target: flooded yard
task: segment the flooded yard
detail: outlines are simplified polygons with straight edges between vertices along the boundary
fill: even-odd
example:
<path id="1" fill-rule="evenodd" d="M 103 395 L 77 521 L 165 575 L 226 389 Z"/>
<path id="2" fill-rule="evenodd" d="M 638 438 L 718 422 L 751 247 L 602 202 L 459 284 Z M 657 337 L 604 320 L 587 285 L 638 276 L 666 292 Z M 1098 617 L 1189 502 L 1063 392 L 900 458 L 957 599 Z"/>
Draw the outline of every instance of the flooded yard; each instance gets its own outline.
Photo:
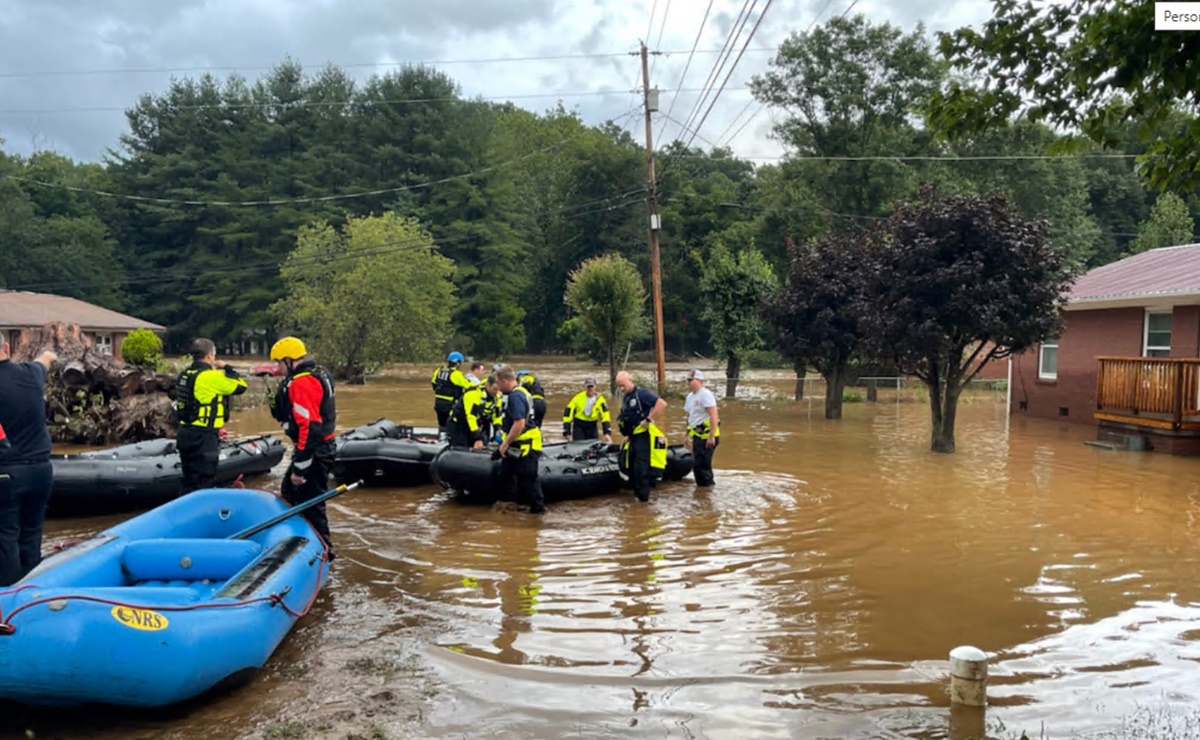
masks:
<path id="1" fill-rule="evenodd" d="M 711 737 L 764 738 L 997 737 L 1199 737 L 1200 583 L 1200 460 L 1093 448 L 1091 427 L 1006 418 L 1004 390 L 972 392 L 960 408 L 956 455 L 928 452 L 928 408 L 917 391 L 880 390 L 878 403 L 848 403 L 842 421 L 825 421 L 821 398 L 790 401 L 791 373 L 761 371 L 744 378 L 737 402 L 721 399 L 722 436 L 715 489 L 696 489 L 690 480 L 659 485 L 647 506 L 626 493 L 552 505 L 543 517 L 462 502 L 437 488 L 358 489 L 329 504 L 338 555 L 330 585 L 255 681 L 234 694 L 167 714 L 100 712 L 58 714 L 6 708 L 0 726 L 8 736 L 65 737 Z M 407 368 L 362 387 L 338 387 L 339 425 L 346 428 L 385 416 L 401 423 L 432 424 L 429 368 Z M 987 716 L 951 713 L 946 691 L 948 650 L 967 643 L 992 655 Z M 549 438 L 559 438 L 561 408 L 595 369 L 584 364 L 531 364 L 547 390 Z M 49 544 L 111 525 L 123 517 L 49 522 Z M 232 428 L 240 435 L 276 429 L 263 409 L 239 413 Z M 670 442 L 683 441 L 682 398 L 669 398 Z M 278 471 L 262 485 L 278 490 Z"/>

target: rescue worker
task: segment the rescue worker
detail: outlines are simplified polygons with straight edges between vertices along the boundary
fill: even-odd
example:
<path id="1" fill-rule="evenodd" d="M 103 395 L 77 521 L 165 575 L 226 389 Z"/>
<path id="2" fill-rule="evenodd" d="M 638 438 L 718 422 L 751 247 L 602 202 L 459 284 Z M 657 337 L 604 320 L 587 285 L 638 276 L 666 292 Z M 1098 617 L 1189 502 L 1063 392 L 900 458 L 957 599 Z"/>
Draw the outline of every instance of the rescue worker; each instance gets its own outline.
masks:
<path id="1" fill-rule="evenodd" d="M 487 377 L 483 383 L 468 390 L 455 402 L 448 419 L 448 432 L 450 447 L 470 447 L 481 450 L 490 439 L 494 415 L 494 399 L 497 388 L 495 375 Z"/>
<path id="2" fill-rule="evenodd" d="M 53 351 L 43 351 L 32 361 L 15 361 L 10 358 L 10 348 L 5 332 L 0 332 L 0 425 L 5 431 L 7 446 L 0 455 L 0 587 L 6 587 L 20 580 L 41 562 L 45 515 L 53 488 L 54 470 L 51 462 L 52 442 L 46 419 L 45 385 L 49 371 L 58 358 Z"/>
<path id="3" fill-rule="evenodd" d="M 616 376 L 616 383 L 624 395 L 621 411 L 618 418 L 618 429 L 625 438 L 623 454 L 627 464 L 629 477 L 638 500 L 644 502 L 649 500 L 654 474 L 652 469 L 665 470 L 667 448 L 666 439 L 657 425 L 667 406 L 666 401 L 647 389 L 636 386 L 630 374 L 623 370 Z"/>
<path id="4" fill-rule="evenodd" d="M 174 391 L 177 424 L 176 446 L 180 456 L 182 478 L 181 495 L 212 486 L 216 479 L 220 452 L 221 434 L 229 417 L 229 398 L 247 392 L 247 383 L 235 369 L 216 358 L 216 345 L 208 338 L 197 338 L 192 342 L 189 351 L 193 361 L 178 377 Z"/>
<path id="5" fill-rule="evenodd" d="M 545 399 L 544 391 L 540 383 L 530 371 L 524 369 L 517 372 L 517 378 L 521 385 L 527 389 L 531 395 L 534 403 L 535 415 L 538 427 L 541 428 L 547 411 L 547 405 Z"/>
<path id="6" fill-rule="evenodd" d="M 701 370 L 690 370 L 687 376 L 689 392 L 685 399 L 684 410 L 687 417 L 687 436 L 685 440 L 685 447 L 692 452 L 694 478 L 698 487 L 708 487 L 714 485 L 712 465 L 712 457 L 719 442 L 720 431 L 716 397 L 712 391 L 704 386 L 705 378 Z"/>
<path id="7" fill-rule="evenodd" d="M 597 421 L 602 425 L 603 440 L 611 443 L 611 419 L 605 397 L 596 391 L 596 379 L 588 378 L 585 382 L 585 390 L 576 394 L 567 405 L 563 415 L 563 435 L 568 440 L 593 440 L 598 438 Z"/>
<path id="8" fill-rule="evenodd" d="M 431 382 L 435 398 L 434 408 L 437 418 L 437 423 L 441 432 L 445 433 L 449 414 L 455 402 L 472 384 L 458 368 L 464 357 L 461 352 L 453 351 L 447 357 L 447 367 L 437 368 L 431 378 Z"/>
<path id="9" fill-rule="evenodd" d="M 271 349 L 269 358 L 279 363 L 286 376 L 275 392 L 271 410 L 272 416 L 283 425 L 286 434 L 295 444 L 293 455 L 281 487 L 281 494 L 288 503 L 294 506 L 317 497 L 328 489 L 329 475 L 335 452 L 334 442 L 336 419 L 335 391 L 332 378 L 326 370 L 307 357 L 307 349 L 300 339 L 290 336 L 278 340 Z M 327 545 L 329 563 L 336 557 L 332 547 L 326 506 L 323 502 L 307 510 L 303 513 Z"/>
<path id="10" fill-rule="evenodd" d="M 538 462 L 542 448 L 542 432 L 536 422 L 532 397 L 527 388 L 519 384 L 511 368 L 503 367 L 495 374 L 500 391 L 507 396 L 502 427 L 504 436 L 497 453 L 501 460 L 501 490 L 503 499 L 520 502 L 529 501 L 530 513 L 540 514 L 545 511 L 543 491 L 538 476 Z"/>

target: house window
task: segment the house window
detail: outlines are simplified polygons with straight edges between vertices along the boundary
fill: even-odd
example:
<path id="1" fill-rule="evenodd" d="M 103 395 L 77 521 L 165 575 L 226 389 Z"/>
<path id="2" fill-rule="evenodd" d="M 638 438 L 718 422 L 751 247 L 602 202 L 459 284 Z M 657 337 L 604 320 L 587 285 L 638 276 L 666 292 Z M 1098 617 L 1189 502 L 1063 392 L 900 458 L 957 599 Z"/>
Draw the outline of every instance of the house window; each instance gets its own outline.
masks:
<path id="1" fill-rule="evenodd" d="M 1038 375 L 1039 379 L 1050 380 L 1057 380 L 1058 352 L 1058 337 L 1044 341 L 1040 346 L 1039 351 L 1039 364 Z"/>
<path id="2" fill-rule="evenodd" d="M 1145 321 L 1144 342 L 1144 350 L 1143 355 L 1147 357 L 1170 357 L 1171 344 L 1172 312 L 1147 312 Z"/>
<path id="3" fill-rule="evenodd" d="M 95 336 L 95 348 L 100 354 L 107 355 L 112 355 L 112 334 L 101 334 L 97 333 Z"/>

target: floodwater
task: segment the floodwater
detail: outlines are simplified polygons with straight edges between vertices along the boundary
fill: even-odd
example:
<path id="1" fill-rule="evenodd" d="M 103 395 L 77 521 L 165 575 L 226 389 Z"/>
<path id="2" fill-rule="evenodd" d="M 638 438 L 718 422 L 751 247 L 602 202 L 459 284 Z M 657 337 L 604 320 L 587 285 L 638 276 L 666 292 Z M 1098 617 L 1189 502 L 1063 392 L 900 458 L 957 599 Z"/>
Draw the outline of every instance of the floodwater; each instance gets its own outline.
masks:
<path id="1" fill-rule="evenodd" d="M 230 695 L 169 713 L 3 711 L 0 726 L 8 736 L 67 737 L 592 737 L 836 738 L 941 737 L 1200 737 L 1200 581 L 1200 460 L 1104 450 L 1085 445 L 1090 427 L 1005 418 L 1004 391 L 971 393 L 960 410 L 956 455 L 928 453 L 928 411 L 916 389 L 880 390 L 878 403 L 849 403 L 842 421 L 823 420 L 821 398 L 792 402 L 789 372 L 750 372 L 735 402 L 723 401 L 716 488 L 698 491 L 690 480 L 658 486 L 648 506 L 627 493 L 553 505 L 543 517 L 460 502 L 435 487 L 355 490 L 329 504 L 339 558 L 329 587 L 253 683 Z M 363 387 L 339 387 L 339 422 L 346 428 L 384 416 L 401 423 L 432 424 L 428 368 L 407 368 Z M 968 643 L 991 654 L 988 711 L 951 713 L 947 693 L 948 651 Z M 558 435 L 557 413 L 593 367 L 530 361 L 550 395 L 549 429 Z M 49 522 L 48 544 L 109 526 L 122 517 Z M 232 429 L 244 435 L 275 428 L 263 410 L 239 413 Z M 680 442 L 683 400 L 672 397 L 667 434 Z"/>

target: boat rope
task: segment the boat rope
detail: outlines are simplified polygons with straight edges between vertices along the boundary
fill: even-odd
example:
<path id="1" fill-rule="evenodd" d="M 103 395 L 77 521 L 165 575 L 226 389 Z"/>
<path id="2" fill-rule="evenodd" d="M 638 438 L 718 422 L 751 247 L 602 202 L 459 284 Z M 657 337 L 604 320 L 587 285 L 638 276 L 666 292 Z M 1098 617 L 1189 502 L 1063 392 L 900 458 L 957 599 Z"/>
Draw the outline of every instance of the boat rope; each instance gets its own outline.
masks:
<path id="1" fill-rule="evenodd" d="M 298 619 L 308 614 L 321 590 L 319 586 L 313 590 L 313 594 L 301 610 L 297 611 L 288 606 L 284 598 L 290 590 L 290 586 L 282 591 L 251 599 L 231 602 L 205 602 L 194 604 L 173 606 L 151 605 L 138 605 L 123 601 L 80 594 L 57 595 L 33 600 L 17 607 L 5 617 L 0 608 L 0 636 L 14 635 L 16 628 L 11 622 L 16 615 L 27 609 L 44 604 L 69 600 L 84 601 L 140 610 L 176 612 L 196 611 L 206 609 L 238 608 L 269 601 L 272 607 L 279 605 L 289 614 Z M 318 532 L 317 537 L 322 544 L 323 550 L 316 583 L 320 584 L 329 563 L 329 546 Z M 26 584 L 15 588 L 0 591 L 0 596 L 12 595 L 26 589 L 41 588 L 35 584 Z"/>

